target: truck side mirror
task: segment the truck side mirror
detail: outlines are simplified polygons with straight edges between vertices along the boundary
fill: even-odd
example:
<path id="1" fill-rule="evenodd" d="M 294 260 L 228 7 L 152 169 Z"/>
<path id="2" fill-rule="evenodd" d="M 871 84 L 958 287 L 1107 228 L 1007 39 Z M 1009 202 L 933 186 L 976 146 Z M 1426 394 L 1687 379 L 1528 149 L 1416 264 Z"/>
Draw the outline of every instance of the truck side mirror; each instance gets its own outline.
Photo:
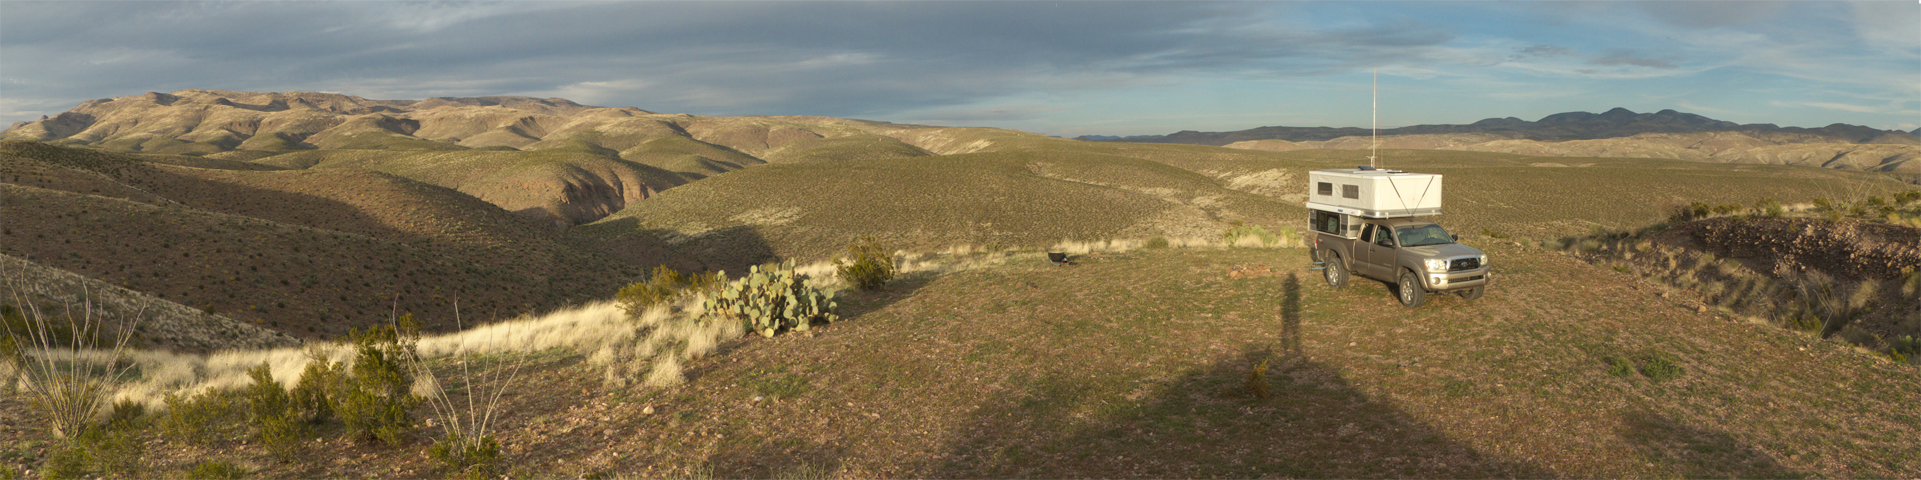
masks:
<path id="1" fill-rule="evenodd" d="M 1458 242 L 1459 238 L 1458 234 L 1451 234 L 1452 240 Z"/>

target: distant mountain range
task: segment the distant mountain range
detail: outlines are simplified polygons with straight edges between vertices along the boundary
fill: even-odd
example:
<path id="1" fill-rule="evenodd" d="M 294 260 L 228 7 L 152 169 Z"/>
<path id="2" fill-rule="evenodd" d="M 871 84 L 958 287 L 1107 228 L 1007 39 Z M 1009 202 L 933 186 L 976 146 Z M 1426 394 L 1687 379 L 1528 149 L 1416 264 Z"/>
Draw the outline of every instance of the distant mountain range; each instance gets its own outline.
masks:
<path id="1" fill-rule="evenodd" d="M 1683 133 L 1731 131 L 1821 136 L 1827 143 L 1921 145 L 1921 128 L 1909 133 L 1839 123 L 1819 128 L 1782 127 L 1772 124 L 1739 124 L 1669 109 L 1653 113 L 1637 113 L 1620 107 L 1603 113 L 1571 112 L 1550 115 L 1532 122 L 1513 117 L 1486 119 L 1465 125 L 1419 125 L 1380 130 L 1380 135 L 1494 134 L 1504 139 L 1546 141 L 1591 140 L 1626 137 L 1648 133 Z M 1343 137 L 1369 136 L 1370 129 L 1355 127 L 1299 127 L 1269 126 L 1230 132 L 1183 131 L 1166 135 L 1122 137 L 1091 135 L 1076 138 L 1085 141 L 1110 141 L 1144 143 L 1170 143 L 1224 146 L 1238 142 L 1262 140 L 1283 140 L 1291 142 L 1334 140 Z"/>

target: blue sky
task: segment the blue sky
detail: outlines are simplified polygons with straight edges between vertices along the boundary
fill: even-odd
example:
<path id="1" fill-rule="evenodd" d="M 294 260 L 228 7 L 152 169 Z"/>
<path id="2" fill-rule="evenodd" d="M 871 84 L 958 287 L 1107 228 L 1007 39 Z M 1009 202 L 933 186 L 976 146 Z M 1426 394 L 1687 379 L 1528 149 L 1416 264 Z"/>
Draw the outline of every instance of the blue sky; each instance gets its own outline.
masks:
<path id="1" fill-rule="evenodd" d="M 589 104 L 706 115 L 815 115 L 940 125 L 1003 127 L 1064 136 L 1165 134 L 1180 130 L 1225 131 L 1265 126 L 1367 126 L 1371 72 L 1379 70 L 1382 126 L 1454 123 L 1509 116 L 1532 120 L 1559 112 L 1674 109 L 1729 121 L 1811 127 L 1842 123 L 1908 131 L 1921 126 L 1921 4 L 1914 0 L 1867 2 L 952 2 L 628 2 L 128 2 L 0 1 L 0 120 L 9 123 L 57 113 L 89 99 L 193 88 L 257 91 L 325 91 L 382 99 L 496 95 L 561 97 Z"/>

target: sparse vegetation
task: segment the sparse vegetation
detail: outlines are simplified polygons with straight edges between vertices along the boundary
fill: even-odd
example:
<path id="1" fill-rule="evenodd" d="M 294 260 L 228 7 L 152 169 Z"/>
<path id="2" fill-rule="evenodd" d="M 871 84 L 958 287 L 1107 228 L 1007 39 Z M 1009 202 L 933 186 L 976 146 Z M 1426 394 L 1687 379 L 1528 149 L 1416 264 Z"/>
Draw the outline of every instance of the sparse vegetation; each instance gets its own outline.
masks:
<path id="1" fill-rule="evenodd" d="M 462 386 L 465 405 L 460 405 L 448 396 L 446 387 L 425 361 L 418 356 L 409 357 L 415 377 L 425 380 L 430 387 L 425 399 L 444 432 L 428 450 L 428 456 L 456 475 L 475 480 L 497 478 L 503 473 L 500 446 L 493 432 L 495 422 L 501 413 L 501 397 L 513 388 L 525 364 L 523 356 L 514 355 L 514 359 L 489 370 L 484 374 L 476 374 L 468 359 L 457 360 L 459 375 L 451 378 Z M 456 323 L 459 316 L 456 306 Z"/>
<path id="2" fill-rule="evenodd" d="M 666 266 L 657 266 L 647 281 L 634 283 L 621 289 L 616 295 L 616 301 L 628 315 L 637 317 L 650 308 L 669 304 L 693 294 L 713 294 L 725 281 L 720 273 L 684 275 L 677 271 Z"/>
<path id="3" fill-rule="evenodd" d="M 359 439 L 378 440 L 391 445 L 401 444 L 403 432 L 413 426 L 410 411 L 420 400 L 412 395 L 415 374 L 408 365 L 417 360 L 416 345 L 420 336 L 417 324 L 411 314 L 405 314 L 389 325 L 350 330 L 348 337 L 356 354 L 353 363 L 344 370 L 350 374 L 336 378 L 327 396 L 333 401 L 332 410 Z"/>
<path id="4" fill-rule="evenodd" d="M 290 458 L 298 444 L 306 435 L 307 422 L 301 419 L 286 388 L 272 377 L 270 365 L 264 362 L 257 367 L 248 371 L 253 383 L 246 388 L 243 394 L 250 411 L 249 422 L 255 430 L 255 438 L 282 460 Z"/>
<path id="5" fill-rule="evenodd" d="M 834 262 L 840 279 L 846 284 L 862 290 L 873 290 L 881 288 L 894 279 L 897 273 L 895 262 L 890 252 L 873 237 L 865 237 L 848 246 L 844 256 L 835 258 Z"/>
<path id="6" fill-rule="evenodd" d="M 708 318 L 744 322 L 748 330 L 769 338 L 781 330 L 807 331 L 814 320 L 832 322 L 839 318 L 834 312 L 837 306 L 835 292 L 821 290 L 805 275 L 795 273 L 795 264 L 790 260 L 775 266 L 754 266 L 744 276 L 729 283 L 717 294 L 706 299 L 705 308 Z"/>
<path id="7" fill-rule="evenodd" d="M 187 478 L 194 480 L 238 480 L 246 477 L 248 471 L 229 461 L 212 460 L 197 463 L 188 471 Z"/>
<path id="8" fill-rule="evenodd" d="M 1662 354 L 1654 354 L 1643 361 L 1639 368 L 1641 374 L 1656 382 L 1663 382 L 1677 378 L 1683 373 L 1683 369 L 1666 355 Z"/>

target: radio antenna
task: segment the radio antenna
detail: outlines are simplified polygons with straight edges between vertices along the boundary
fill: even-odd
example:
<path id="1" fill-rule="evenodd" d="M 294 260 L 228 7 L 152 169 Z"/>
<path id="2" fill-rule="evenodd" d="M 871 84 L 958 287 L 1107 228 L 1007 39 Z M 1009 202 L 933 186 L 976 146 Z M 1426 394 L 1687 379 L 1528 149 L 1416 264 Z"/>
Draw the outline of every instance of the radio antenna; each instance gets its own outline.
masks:
<path id="1" fill-rule="evenodd" d="M 1373 72 L 1373 102 L 1372 125 L 1371 131 L 1372 135 L 1369 160 L 1370 160 L 1370 168 L 1380 168 L 1376 165 L 1376 161 L 1378 154 L 1378 67 Z"/>

